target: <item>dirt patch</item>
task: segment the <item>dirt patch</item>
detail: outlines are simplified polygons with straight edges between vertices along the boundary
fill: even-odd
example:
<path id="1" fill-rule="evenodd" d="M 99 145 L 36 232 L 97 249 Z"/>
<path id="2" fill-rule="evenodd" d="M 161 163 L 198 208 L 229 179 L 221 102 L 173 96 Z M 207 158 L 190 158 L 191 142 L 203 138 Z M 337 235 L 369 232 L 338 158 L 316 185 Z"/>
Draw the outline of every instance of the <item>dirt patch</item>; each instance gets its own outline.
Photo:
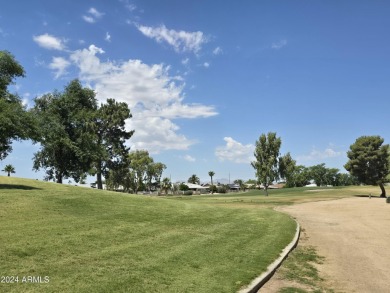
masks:
<path id="1" fill-rule="evenodd" d="M 375 198 L 349 198 L 338 200 L 304 203 L 278 209 L 293 216 L 301 225 L 307 236 L 303 241 L 302 245 L 310 245 L 315 247 L 319 255 L 324 256 L 326 260 L 318 267 L 321 277 L 325 279 L 329 286 L 337 292 L 368 292 L 385 293 L 389 292 L 390 276 L 390 231 L 389 227 L 390 221 L 390 204 L 386 204 L 385 199 Z M 259 292 L 278 292 L 280 288 L 290 285 L 277 274 L 262 288 Z"/>

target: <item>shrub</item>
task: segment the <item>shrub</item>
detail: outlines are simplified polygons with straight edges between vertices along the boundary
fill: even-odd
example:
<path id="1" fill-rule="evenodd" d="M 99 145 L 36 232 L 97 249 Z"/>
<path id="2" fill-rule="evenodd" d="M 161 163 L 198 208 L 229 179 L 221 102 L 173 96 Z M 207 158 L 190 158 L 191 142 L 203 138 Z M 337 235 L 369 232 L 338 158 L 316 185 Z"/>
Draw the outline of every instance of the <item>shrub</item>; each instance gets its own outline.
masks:
<path id="1" fill-rule="evenodd" d="M 390 197 L 388 197 L 387 196 L 386 203 L 390 203 Z"/>
<path id="2" fill-rule="evenodd" d="M 182 183 L 179 185 L 179 190 L 182 191 L 187 191 L 189 188 L 186 184 Z"/>
<path id="3" fill-rule="evenodd" d="M 185 191 L 184 190 L 183 195 L 192 195 L 193 193 L 193 191 L 189 190 Z"/>
<path id="4" fill-rule="evenodd" d="M 217 191 L 218 189 L 218 193 L 222 193 L 223 194 L 227 192 L 227 190 L 225 186 L 222 186 L 218 187 Z"/>

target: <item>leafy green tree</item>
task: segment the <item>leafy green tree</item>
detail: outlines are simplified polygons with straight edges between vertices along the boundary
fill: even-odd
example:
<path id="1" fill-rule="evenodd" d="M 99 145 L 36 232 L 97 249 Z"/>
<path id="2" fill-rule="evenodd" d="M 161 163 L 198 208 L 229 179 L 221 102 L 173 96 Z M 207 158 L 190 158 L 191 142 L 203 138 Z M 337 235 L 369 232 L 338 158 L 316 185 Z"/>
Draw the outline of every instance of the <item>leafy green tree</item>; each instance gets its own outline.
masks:
<path id="1" fill-rule="evenodd" d="M 309 167 L 309 169 L 312 179 L 314 179 L 315 182 L 317 186 L 321 186 L 326 185 L 326 178 L 327 168 L 326 168 L 324 163 Z"/>
<path id="2" fill-rule="evenodd" d="M 287 154 L 279 158 L 279 169 L 280 177 L 284 179 L 286 182 L 286 186 L 288 187 L 295 186 L 294 179 L 294 174 L 296 170 L 296 161 L 292 159 L 292 158 L 289 152 Z"/>
<path id="3" fill-rule="evenodd" d="M 2 171 L 7 173 L 7 175 L 9 178 L 11 173 L 13 174 L 15 173 L 15 169 L 12 165 L 8 164 L 9 165 L 6 165 Z"/>
<path id="4" fill-rule="evenodd" d="M 39 98 L 35 99 L 35 106 L 31 111 L 37 119 L 41 134 L 38 140 L 41 145 L 40 150 L 34 154 L 34 162 L 33 167 L 36 171 L 42 168 L 46 171 L 46 180 L 50 180 L 54 179 L 57 183 L 62 183 L 64 178 L 73 178 L 77 183 L 83 174 L 90 170 L 97 149 L 94 143 L 95 138 L 93 120 L 94 115 L 97 110 L 97 102 L 93 90 L 87 88 L 83 88 L 78 80 L 72 80 L 65 88 L 64 93 L 56 92 L 47 94 Z"/>
<path id="5" fill-rule="evenodd" d="M 90 173 L 95 174 L 96 172 L 97 186 L 98 189 L 102 189 L 102 175 L 107 179 L 110 174 L 110 170 L 120 169 L 124 165 L 130 148 L 125 145 L 126 141 L 133 135 L 134 131 L 127 131 L 125 127 L 126 120 L 131 118 L 132 116 L 126 103 L 117 102 L 113 99 L 108 99 L 106 103 L 101 105 L 99 109 L 94 113 L 92 129 L 95 135 L 94 141 L 97 145 L 91 149 L 95 149 L 94 167 Z"/>
<path id="6" fill-rule="evenodd" d="M 12 54 L 6 51 L 0 51 L 0 160 L 3 160 L 12 150 L 12 140 L 22 140 L 30 138 L 36 138 L 36 129 L 33 117 L 26 111 L 26 107 L 23 105 L 21 100 L 17 95 L 9 93 L 8 88 L 9 85 L 14 84 L 14 79 L 18 77 L 24 77 L 25 73 L 23 67 L 17 62 Z"/>
<path id="7" fill-rule="evenodd" d="M 147 166 L 146 177 L 147 183 L 149 191 L 151 191 L 153 185 L 158 186 L 160 185 L 162 173 L 166 169 L 166 165 L 162 163 L 158 162 L 152 162 Z M 152 182 L 154 179 L 154 185 L 153 182 Z"/>
<path id="8" fill-rule="evenodd" d="M 310 181 L 311 177 L 309 168 L 302 165 L 297 165 L 294 172 L 292 182 L 293 180 L 293 186 L 287 186 L 290 187 L 302 187 L 310 183 Z"/>
<path id="9" fill-rule="evenodd" d="M 356 177 L 349 175 L 351 174 L 341 173 L 339 177 L 339 186 L 344 186 L 357 185 L 358 183 L 358 181 Z"/>
<path id="10" fill-rule="evenodd" d="M 335 168 L 326 168 L 325 180 L 327 185 L 338 186 L 340 185 L 340 176 L 339 169 Z"/>
<path id="11" fill-rule="evenodd" d="M 144 150 L 137 150 L 134 152 L 129 153 L 128 158 L 130 162 L 129 166 L 130 168 L 130 173 L 128 179 L 133 182 L 130 183 L 135 194 L 140 190 L 143 190 L 144 182 L 149 165 L 153 163 L 153 158 L 150 157 L 148 151 Z"/>
<path id="12" fill-rule="evenodd" d="M 257 181 L 254 179 L 250 179 L 245 182 L 245 183 L 248 187 L 249 185 L 249 189 L 255 189 L 257 184 Z"/>
<path id="13" fill-rule="evenodd" d="M 347 153 L 349 160 L 344 166 L 347 171 L 349 171 L 352 176 L 356 176 L 359 182 L 370 185 L 379 185 L 381 192 L 381 197 L 386 197 L 386 192 L 384 185 L 387 179 L 386 178 L 389 174 L 389 144 L 384 144 L 384 139 L 379 136 L 362 136 L 356 139 L 355 143 L 350 146 L 350 149 Z"/>
<path id="14" fill-rule="evenodd" d="M 208 174 L 210 176 L 211 180 L 211 189 L 212 195 L 214 193 L 213 182 L 213 177 L 215 174 L 215 172 L 211 171 L 209 171 Z"/>
<path id="15" fill-rule="evenodd" d="M 180 191 L 185 191 L 189 190 L 188 184 L 187 186 L 185 183 L 180 183 L 179 188 Z"/>
<path id="16" fill-rule="evenodd" d="M 200 184 L 200 180 L 198 176 L 195 174 L 194 174 L 186 181 L 189 183 L 196 184 Z"/>
<path id="17" fill-rule="evenodd" d="M 258 183 L 263 185 L 267 197 L 268 195 L 268 188 L 272 183 L 278 179 L 279 171 L 278 166 L 278 162 L 279 152 L 281 145 L 281 139 L 276 136 L 276 133 L 270 132 L 266 135 L 262 134 L 256 142 L 255 153 L 254 151 L 255 160 L 251 164 L 255 170 Z"/>

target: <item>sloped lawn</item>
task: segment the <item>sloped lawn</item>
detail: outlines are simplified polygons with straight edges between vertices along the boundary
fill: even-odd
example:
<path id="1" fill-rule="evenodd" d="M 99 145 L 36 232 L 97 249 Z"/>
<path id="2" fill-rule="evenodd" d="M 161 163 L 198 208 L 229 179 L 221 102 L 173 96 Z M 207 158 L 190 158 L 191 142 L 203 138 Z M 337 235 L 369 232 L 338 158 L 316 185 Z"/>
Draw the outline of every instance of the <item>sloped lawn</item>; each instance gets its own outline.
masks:
<path id="1" fill-rule="evenodd" d="M 189 201 L 169 200 L 163 198 L 131 195 L 15 178 L 9 178 L 0 176 L 0 276 L 12 276 L 0 284 L 0 292 L 234 292 L 260 274 L 292 239 L 295 232 L 295 222 L 285 215 L 263 208 L 254 209 L 214 206 Z"/>

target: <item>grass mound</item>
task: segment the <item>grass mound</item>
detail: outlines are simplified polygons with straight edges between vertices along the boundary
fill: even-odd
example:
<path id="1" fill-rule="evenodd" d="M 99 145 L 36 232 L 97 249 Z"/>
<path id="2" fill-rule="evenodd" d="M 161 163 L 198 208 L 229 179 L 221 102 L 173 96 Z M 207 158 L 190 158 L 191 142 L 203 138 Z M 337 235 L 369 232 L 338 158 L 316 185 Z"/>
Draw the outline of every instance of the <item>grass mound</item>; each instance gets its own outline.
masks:
<path id="1" fill-rule="evenodd" d="M 137 196 L 16 178 L 0 177 L 0 270 L 3 276 L 19 277 L 17 282 L 0 283 L 0 290 L 8 292 L 200 292 L 235 292 L 265 270 L 291 240 L 295 231 L 295 223 L 287 216 L 268 209 L 253 209 L 201 204 L 197 201 L 185 201 L 143 196 Z M 28 282 L 22 277 L 36 277 Z"/>

